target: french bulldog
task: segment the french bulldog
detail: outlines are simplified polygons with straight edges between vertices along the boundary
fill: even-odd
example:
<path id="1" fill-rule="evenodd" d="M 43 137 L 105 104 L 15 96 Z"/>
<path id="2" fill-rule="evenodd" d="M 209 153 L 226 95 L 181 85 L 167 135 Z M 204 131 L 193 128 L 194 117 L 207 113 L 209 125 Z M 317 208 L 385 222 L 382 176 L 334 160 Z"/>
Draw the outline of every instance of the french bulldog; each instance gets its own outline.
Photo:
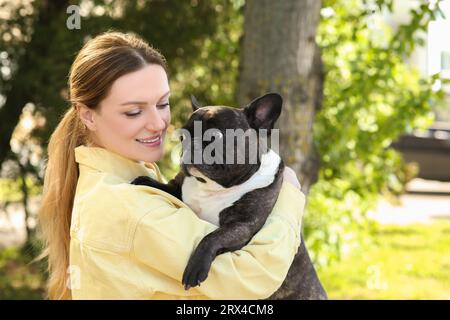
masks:
<path id="1" fill-rule="evenodd" d="M 192 254 L 184 271 L 182 282 L 186 289 L 197 286 L 206 279 L 212 262 L 217 255 L 225 252 L 238 250 L 247 244 L 251 239 L 264 225 L 275 204 L 282 185 L 284 164 L 280 156 L 268 146 L 273 127 L 281 112 L 282 104 L 282 97 L 275 93 L 269 93 L 254 100 L 242 109 L 223 106 L 211 106 L 201 107 L 195 97 L 191 97 L 193 112 L 187 122 L 183 127 L 181 171 L 166 184 L 145 176 L 137 177 L 132 183 L 138 185 L 145 185 L 163 190 L 182 200 L 201 218 L 220 227 L 204 237 Z M 318 278 L 307 251 L 302 237 L 301 244 L 282 286 L 267 299 L 328 299 Z M 242 139 L 242 132 L 254 133 Z M 211 159 L 205 158 L 207 150 Z M 237 134 L 229 133 L 241 133 L 241 137 Z"/>

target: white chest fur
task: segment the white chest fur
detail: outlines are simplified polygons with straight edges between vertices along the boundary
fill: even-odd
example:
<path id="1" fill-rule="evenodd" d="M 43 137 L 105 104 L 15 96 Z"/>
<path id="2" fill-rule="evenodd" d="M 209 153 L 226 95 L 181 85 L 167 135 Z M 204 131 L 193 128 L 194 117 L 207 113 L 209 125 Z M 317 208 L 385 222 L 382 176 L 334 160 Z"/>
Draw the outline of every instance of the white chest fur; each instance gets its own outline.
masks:
<path id="1" fill-rule="evenodd" d="M 258 171 L 253 174 L 248 180 L 239 185 L 233 186 L 229 188 L 225 188 L 214 181 L 208 178 L 195 169 L 190 169 L 190 172 L 193 176 L 185 178 L 182 186 L 183 201 L 202 219 L 219 226 L 219 213 L 224 209 L 232 205 L 245 194 L 255 189 L 266 187 L 273 182 L 281 160 L 279 156 L 274 151 L 270 151 L 261 156 L 261 165 Z M 199 182 L 194 176 L 204 178 L 206 183 Z"/>

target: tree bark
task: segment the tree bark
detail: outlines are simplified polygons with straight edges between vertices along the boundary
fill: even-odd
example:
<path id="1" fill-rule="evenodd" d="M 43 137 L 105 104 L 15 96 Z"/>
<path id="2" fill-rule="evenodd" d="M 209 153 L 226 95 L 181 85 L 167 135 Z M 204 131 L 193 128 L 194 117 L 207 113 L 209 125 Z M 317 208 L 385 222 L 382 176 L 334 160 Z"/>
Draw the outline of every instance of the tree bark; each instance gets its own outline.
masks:
<path id="1" fill-rule="evenodd" d="M 30 242 L 31 238 L 32 230 L 29 225 L 30 212 L 28 208 L 29 198 L 28 186 L 26 184 L 26 177 L 27 173 L 24 166 L 21 164 L 19 159 L 17 159 L 17 163 L 20 169 L 21 187 L 22 194 L 23 198 L 22 199 L 22 203 L 24 210 L 25 215 L 24 222 L 26 229 L 26 242 Z"/>
<path id="2" fill-rule="evenodd" d="M 303 192 L 307 194 L 311 186 L 317 179 L 318 159 L 313 143 L 313 126 L 315 115 L 321 104 L 323 87 L 323 74 L 320 53 L 315 42 L 316 31 L 320 16 L 321 0 L 284 0 L 280 1 L 264 0 L 247 0 L 245 10 L 244 35 L 241 49 L 239 82 L 238 87 L 238 101 L 242 105 L 267 92 L 277 92 L 283 96 L 283 109 L 277 126 L 280 130 L 279 151 L 285 163 L 295 171 L 299 177 Z M 309 255 L 302 236 L 301 244 L 283 285 L 271 298 L 276 299 L 327 299 L 326 292 L 321 284 Z"/>
<path id="3" fill-rule="evenodd" d="M 238 102 L 242 105 L 267 92 L 279 92 L 283 98 L 283 106 L 282 113 L 276 127 L 280 129 L 280 153 L 286 164 L 296 172 L 302 185 L 302 191 L 308 193 L 310 187 L 317 179 L 317 174 L 319 166 L 318 159 L 313 143 L 313 124 L 316 112 L 320 108 L 322 97 L 323 75 L 320 53 L 315 41 L 315 35 L 320 16 L 321 1 L 315 0 L 285 0 L 281 1 L 261 0 L 246 0 L 245 15 L 244 36 L 241 49 L 239 82 L 238 87 Z"/>

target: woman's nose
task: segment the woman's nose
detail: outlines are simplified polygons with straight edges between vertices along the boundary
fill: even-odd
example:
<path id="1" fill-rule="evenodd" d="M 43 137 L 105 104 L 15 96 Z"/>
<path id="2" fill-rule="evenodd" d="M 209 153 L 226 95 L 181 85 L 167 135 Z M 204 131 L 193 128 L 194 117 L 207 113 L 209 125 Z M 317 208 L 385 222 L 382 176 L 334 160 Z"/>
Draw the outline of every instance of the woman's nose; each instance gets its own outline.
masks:
<path id="1" fill-rule="evenodd" d="M 152 108 L 152 110 L 150 113 L 147 123 L 146 128 L 151 131 L 161 131 L 165 129 L 166 127 L 166 123 L 162 115 L 158 110 L 157 108 Z"/>

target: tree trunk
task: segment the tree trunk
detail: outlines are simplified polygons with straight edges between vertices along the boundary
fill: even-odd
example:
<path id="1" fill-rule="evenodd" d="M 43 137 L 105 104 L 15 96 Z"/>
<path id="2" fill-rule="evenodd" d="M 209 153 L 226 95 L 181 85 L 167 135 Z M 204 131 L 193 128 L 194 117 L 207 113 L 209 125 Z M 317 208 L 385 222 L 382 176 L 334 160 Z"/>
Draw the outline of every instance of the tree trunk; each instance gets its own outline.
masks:
<path id="1" fill-rule="evenodd" d="M 315 42 L 315 35 L 320 16 L 321 0 L 284 0 L 280 1 L 264 0 L 246 0 L 244 34 L 241 52 L 238 97 L 240 106 L 267 92 L 279 92 L 283 98 L 283 109 L 277 126 L 280 130 L 280 154 L 287 165 L 293 168 L 299 177 L 303 192 L 307 194 L 312 184 L 317 180 L 318 158 L 313 145 L 313 124 L 316 112 L 321 105 L 323 84 L 322 64 L 318 47 Z M 317 275 L 302 237 L 301 244 L 287 276 L 280 289 L 272 295 L 270 299 L 326 299 L 327 295 Z"/>
<path id="2" fill-rule="evenodd" d="M 24 222 L 26 229 L 26 241 L 27 243 L 31 241 L 32 230 L 29 225 L 30 212 L 28 208 L 29 206 L 29 195 L 28 188 L 26 184 L 26 177 L 27 173 L 24 166 L 21 164 L 19 159 L 17 159 L 17 163 L 20 169 L 21 186 L 22 196 L 22 203 L 24 210 L 25 215 Z"/>
<path id="3" fill-rule="evenodd" d="M 283 98 L 283 109 L 277 126 L 280 130 L 280 153 L 286 164 L 296 172 L 302 185 L 302 192 L 308 193 L 310 186 L 317 180 L 318 164 L 318 158 L 313 145 L 313 133 L 312 128 L 316 112 L 321 104 L 323 79 L 322 64 L 318 47 L 315 42 L 315 36 L 320 14 L 321 1 L 315 0 L 285 0 L 281 1 L 261 0 L 247 0 L 245 7 L 245 18 L 244 35 L 241 51 L 241 60 L 238 91 L 238 100 L 241 106 L 267 92 L 279 92 Z"/>

